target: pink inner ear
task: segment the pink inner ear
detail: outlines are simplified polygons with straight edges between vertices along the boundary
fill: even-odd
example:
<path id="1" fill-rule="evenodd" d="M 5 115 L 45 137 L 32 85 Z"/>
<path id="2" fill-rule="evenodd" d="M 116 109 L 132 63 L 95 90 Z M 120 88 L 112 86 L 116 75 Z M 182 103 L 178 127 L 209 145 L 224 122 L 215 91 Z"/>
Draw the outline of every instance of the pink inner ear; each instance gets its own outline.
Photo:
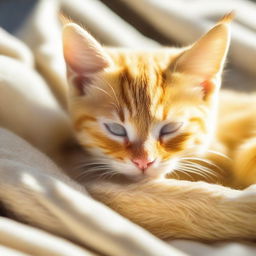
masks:
<path id="1" fill-rule="evenodd" d="M 78 74 L 90 75 L 98 72 L 102 70 L 106 67 L 108 66 L 108 62 L 101 55 L 96 52 L 95 54 L 95 51 L 89 52 L 88 49 L 81 49 L 80 52 L 76 52 L 72 50 L 67 49 L 65 53 L 65 57 L 67 64 L 71 69 L 74 72 Z"/>
<path id="2" fill-rule="evenodd" d="M 201 84 L 200 82 L 200 86 L 202 86 L 205 98 L 209 93 L 211 93 L 213 89 L 213 83 L 208 80 L 203 81 Z"/>
<path id="3" fill-rule="evenodd" d="M 71 79 L 70 81 L 75 88 L 79 95 L 81 96 L 86 94 L 86 89 L 87 85 L 91 84 L 92 82 L 92 78 L 84 75 L 85 74 L 77 74 L 77 72 L 75 76 L 74 77 L 74 72 L 72 71 L 68 68 L 67 71 L 67 77 Z"/>
<path id="4" fill-rule="evenodd" d="M 74 85 L 78 92 L 80 96 L 85 95 L 86 95 L 86 90 L 87 84 L 88 86 L 91 82 L 91 79 L 89 77 L 81 76 L 83 75 L 78 75 L 73 78 L 72 84 Z"/>
<path id="5" fill-rule="evenodd" d="M 72 23 L 65 26 L 63 30 L 63 45 L 64 57 L 68 66 L 72 71 L 78 75 L 89 76 L 94 74 L 106 68 L 109 64 L 109 58 L 100 44 L 87 32 L 77 25 Z"/>

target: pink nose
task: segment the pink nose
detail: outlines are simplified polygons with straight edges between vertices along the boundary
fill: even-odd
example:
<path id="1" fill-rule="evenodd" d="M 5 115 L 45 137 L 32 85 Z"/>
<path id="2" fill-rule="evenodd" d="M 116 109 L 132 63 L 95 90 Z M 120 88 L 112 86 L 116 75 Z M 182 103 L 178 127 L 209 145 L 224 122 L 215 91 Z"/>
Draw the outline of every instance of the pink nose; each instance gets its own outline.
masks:
<path id="1" fill-rule="evenodd" d="M 144 171 L 148 168 L 153 164 L 155 160 L 152 161 L 146 158 L 135 158 L 133 159 L 132 160 L 132 161 L 137 167 L 143 171 Z"/>

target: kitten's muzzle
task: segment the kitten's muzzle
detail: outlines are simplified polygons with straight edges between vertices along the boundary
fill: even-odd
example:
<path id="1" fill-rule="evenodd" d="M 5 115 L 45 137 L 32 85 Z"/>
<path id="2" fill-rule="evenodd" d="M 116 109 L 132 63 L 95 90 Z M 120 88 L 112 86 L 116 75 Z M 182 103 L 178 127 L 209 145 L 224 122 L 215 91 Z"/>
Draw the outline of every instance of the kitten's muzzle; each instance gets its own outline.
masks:
<path id="1" fill-rule="evenodd" d="M 147 171 L 145 170 L 148 169 L 155 161 L 154 159 L 153 161 L 147 158 L 143 157 L 139 158 L 135 158 L 130 160 L 143 172 Z"/>

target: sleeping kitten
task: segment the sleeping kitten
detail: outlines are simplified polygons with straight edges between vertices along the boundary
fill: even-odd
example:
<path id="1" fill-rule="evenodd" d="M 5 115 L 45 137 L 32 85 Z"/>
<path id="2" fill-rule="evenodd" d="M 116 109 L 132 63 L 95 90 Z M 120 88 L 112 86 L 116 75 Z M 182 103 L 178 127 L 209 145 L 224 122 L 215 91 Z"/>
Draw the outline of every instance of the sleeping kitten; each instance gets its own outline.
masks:
<path id="1" fill-rule="evenodd" d="M 220 75 L 228 45 L 229 28 L 224 19 L 216 27 L 191 47 L 180 49 L 172 49 L 168 48 L 149 51 L 134 51 L 111 49 L 103 49 L 91 36 L 75 25 L 67 25 L 64 30 L 65 55 L 69 69 L 68 76 L 71 86 L 70 111 L 74 121 L 75 130 L 82 145 L 92 153 L 85 171 L 86 188 L 92 196 L 161 238 L 180 238 L 213 240 L 228 239 L 256 239 L 256 185 L 244 190 L 237 190 L 222 186 L 203 182 L 195 182 L 173 179 L 155 179 L 169 171 L 171 176 L 178 178 L 173 170 L 199 173 L 204 175 L 213 172 L 227 175 L 236 174 L 232 185 L 246 185 L 255 182 L 256 128 L 255 110 L 256 95 L 230 92 L 221 93 L 218 121 L 215 128 L 216 105 Z M 105 224 L 101 222 L 103 233 L 98 232 L 99 240 L 96 233 L 88 240 L 86 235 L 89 229 L 96 228 L 94 214 L 100 215 L 101 220 L 106 215 L 91 209 L 97 209 L 98 202 L 89 202 L 79 197 L 74 200 L 70 193 L 74 190 L 84 191 L 83 185 L 73 182 L 61 173 L 44 157 L 18 138 L 2 130 L 1 135 L 2 148 L 0 192 L 0 201 L 7 213 L 12 211 L 11 217 L 79 242 L 102 241 L 106 230 L 113 229 L 108 235 L 113 236 L 117 239 L 116 248 L 119 252 L 120 244 L 129 242 L 129 236 L 121 233 L 125 228 L 118 218 L 111 224 L 107 218 Z M 70 147 L 71 133 L 67 117 L 60 110 L 43 79 L 33 69 L 11 58 L 24 55 L 19 53 L 20 49 L 13 48 L 14 55 L 0 57 L 1 82 L 0 119 L 1 126 L 5 127 L 24 138 L 64 167 L 81 156 L 76 148 Z M 125 184 L 103 179 L 88 182 L 87 173 L 93 171 L 100 177 L 98 170 L 105 169 L 112 164 L 116 172 L 123 172 L 125 176 L 139 177 L 140 181 Z M 87 222 L 82 225 L 88 214 L 93 223 Z M 137 236 L 132 240 L 135 246 L 139 246 Z M 224 183 L 222 179 L 208 181 Z M 136 156 L 145 161 L 136 161 Z M 107 249 L 111 247 L 109 243 L 105 243 Z M 227 159 L 223 154 L 228 155 L 232 160 Z M 54 77 L 55 71 L 48 76 Z M 118 121 L 118 126 L 111 124 Z M 125 167 L 120 170 L 120 163 Z M 76 223 L 82 224 L 80 229 Z"/>
<path id="2" fill-rule="evenodd" d="M 222 186 L 199 182 L 191 182 L 177 179 L 203 180 L 232 187 L 241 188 L 256 182 L 256 141 L 255 132 L 256 128 L 255 107 L 250 103 L 256 100 L 256 94 L 250 95 L 232 92 L 221 92 L 220 97 L 220 104 L 218 112 L 219 92 L 223 68 L 229 46 L 230 36 L 229 24 L 232 19 L 232 14 L 228 14 L 205 35 L 192 45 L 184 48 L 165 48 L 146 50 L 136 50 L 103 48 L 94 38 L 76 24 L 66 24 L 63 31 L 64 56 L 67 66 L 67 75 L 70 86 L 69 109 L 75 133 L 79 142 L 90 155 L 79 180 L 85 186 L 92 196 L 151 232 L 161 238 L 197 238 L 211 240 L 241 238 L 256 238 L 256 206 L 254 200 L 255 187 L 251 187 L 241 192 Z M 117 173 L 137 179 L 137 182 L 125 184 L 102 179 L 106 173 L 111 176 Z M 96 181 L 89 180 L 90 173 L 95 173 Z M 75 172 L 70 175 L 77 178 Z M 159 177 L 177 178 L 168 179 Z"/>
<path id="3" fill-rule="evenodd" d="M 139 50 L 102 48 L 96 40 L 79 26 L 73 23 L 65 25 L 63 33 L 64 55 L 67 66 L 68 80 L 70 85 L 69 108 L 76 135 L 80 143 L 104 168 L 138 179 L 149 177 L 154 178 L 163 176 L 177 169 L 199 173 L 203 170 L 206 174 L 210 168 L 201 164 L 212 164 L 198 157 L 205 156 L 214 140 L 217 109 L 218 94 L 221 82 L 221 76 L 230 41 L 229 28 L 229 23 L 232 18 L 232 14 L 226 16 L 212 29 L 192 46 L 184 48 L 165 48 L 146 50 Z"/>

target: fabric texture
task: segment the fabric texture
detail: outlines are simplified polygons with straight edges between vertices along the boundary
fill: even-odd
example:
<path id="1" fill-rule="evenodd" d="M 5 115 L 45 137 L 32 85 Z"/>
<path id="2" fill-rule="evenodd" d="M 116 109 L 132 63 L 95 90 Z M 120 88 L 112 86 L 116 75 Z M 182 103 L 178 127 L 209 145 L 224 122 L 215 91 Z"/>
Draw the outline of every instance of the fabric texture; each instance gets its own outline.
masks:
<path id="1" fill-rule="evenodd" d="M 114 256 L 137 255 L 143 256 L 192 255 L 255 255 L 256 247 L 253 243 L 234 242 L 207 244 L 199 242 L 178 240 L 165 243 L 119 215 L 107 207 L 92 199 L 84 189 L 66 176 L 57 165 L 64 166 L 61 155 L 66 154 L 70 158 L 70 151 L 63 150 L 63 143 L 73 141 L 69 120 L 65 112 L 67 105 L 66 97 L 67 87 L 65 76 L 65 68 L 61 48 L 61 27 L 58 20 L 59 11 L 83 24 L 95 36 L 105 44 L 120 46 L 142 47 L 158 47 L 159 43 L 147 38 L 99 1 L 93 0 L 64 0 L 60 1 L 40 0 L 33 12 L 17 35 L 24 42 L 0 29 L 0 127 L 0 165 L 0 234 L 0 255 L 105 255 Z M 181 10 L 183 1 L 177 6 L 171 5 L 169 1 L 155 1 L 151 0 L 135 1 L 122 1 L 156 27 L 165 35 L 182 43 L 189 43 L 202 33 L 208 23 L 203 14 L 211 15 L 202 8 L 194 8 L 194 12 L 199 18 L 183 16 Z M 241 48 L 246 55 L 249 41 L 243 36 L 243 41 L 234 36 L 235 48 L 231 52 L 231 62 L 242 74 L 233 87 L 239 87 L 239 81 L 245 81 L 249 89 L 251 81 L 243 77 L 243 71 L 254 72 L 250 61 L 253 56 L 247 58 L 248 62 L 240 60 L 236 54 Z M 220 9 L 212 8 L 214 16 L 225 10 Z M 202 1 L 191 1 L 198 6 L 203 6 Z M 246 19 L 248 27 L 253 26 L 251 19 Z M 15 124 L 8 116 L 15 115 Z M 241 1 L 234 1 L 237 6 L 241 6 Z M 58 160 L 53 162 L 48 156 Z M 250 13 L 256 8 L 253 4 Z M 171 23 L 174 29 L 169 29 Z"/>

